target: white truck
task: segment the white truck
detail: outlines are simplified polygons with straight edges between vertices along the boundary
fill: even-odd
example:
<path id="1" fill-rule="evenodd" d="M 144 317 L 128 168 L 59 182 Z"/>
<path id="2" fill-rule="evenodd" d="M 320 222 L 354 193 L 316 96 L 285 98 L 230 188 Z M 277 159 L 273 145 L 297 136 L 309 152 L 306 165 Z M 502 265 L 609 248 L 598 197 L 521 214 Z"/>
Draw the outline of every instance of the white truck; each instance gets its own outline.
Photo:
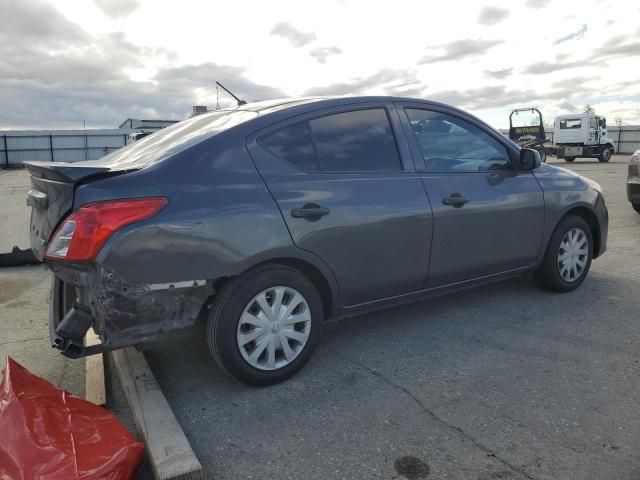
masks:
<path id="1" fill-rule="evenodd" d="M 559 116 L 555 119 L 554 126 L 553 148 L 558 156 L 568 162 L 573 162 L 576 157 L 584 157 L 597 158 L 601 162 L 608 162 L 614 152 L 613 140 L 607 136 L 606 125 L 606 118 L 594 114 L 582 113 L 581 114 L 565 115 Z"/>

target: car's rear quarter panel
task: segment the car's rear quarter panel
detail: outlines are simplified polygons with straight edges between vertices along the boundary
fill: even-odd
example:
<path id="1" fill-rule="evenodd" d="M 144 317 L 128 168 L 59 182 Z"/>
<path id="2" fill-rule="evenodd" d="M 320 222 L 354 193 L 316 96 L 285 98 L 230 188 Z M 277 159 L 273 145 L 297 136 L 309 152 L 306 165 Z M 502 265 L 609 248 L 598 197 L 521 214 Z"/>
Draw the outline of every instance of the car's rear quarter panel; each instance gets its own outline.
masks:
<path id="1" fill-rule="evenodd" d="M 97 262 L 114 271 L 130 282 L 144 284 L 215 278 L 236 273 L 244 264 L 265 251 L 291 246 L 291 239 L 278 209 L 257 172 L 244 146 L 244 140 L 235 135 L 219 135 L 163 162 L 137 172 L 88 184 L 78 189 L 76 196 L 76 207 L 99 199 L 162 195 L 168 197 L 169 203 L 160 213 L 150 219 L 127 227 L 116 233 L 101 250 Z"/>

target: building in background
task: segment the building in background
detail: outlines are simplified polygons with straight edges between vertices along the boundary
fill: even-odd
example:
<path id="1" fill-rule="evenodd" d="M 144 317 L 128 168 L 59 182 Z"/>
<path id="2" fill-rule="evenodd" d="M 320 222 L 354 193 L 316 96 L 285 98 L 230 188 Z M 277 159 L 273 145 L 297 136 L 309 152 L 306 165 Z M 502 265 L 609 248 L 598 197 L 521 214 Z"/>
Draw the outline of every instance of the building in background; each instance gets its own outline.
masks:
<path id="1" fill-rule="evenodd" d="M 151 120 L 126 118 L 126 120 L 119 125 L 119 129 L 128 129 L 135 130 L 139 131 L 143 133 L 152 133 L 156 131 L 171 125 L 178 122 L 180 120 L 159 120 L 151 119 Z"/>
<path id="2" fill-rule="evenodd" d="M 191 118 L 208 112 L 209 111 L 207 106 L 205 105 L 194 105 L 192 108 L 192 112 L 190 116 Z"/>

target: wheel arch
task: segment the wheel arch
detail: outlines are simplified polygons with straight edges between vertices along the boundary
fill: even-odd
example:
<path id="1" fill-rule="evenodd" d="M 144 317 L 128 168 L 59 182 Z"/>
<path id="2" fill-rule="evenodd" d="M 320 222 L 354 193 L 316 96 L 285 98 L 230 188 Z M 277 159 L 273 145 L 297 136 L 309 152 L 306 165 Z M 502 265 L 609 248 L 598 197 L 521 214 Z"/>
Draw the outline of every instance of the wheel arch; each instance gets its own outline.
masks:
<path id="1" fill-rule="evenodd" d="M 297 270 L 304 274 L 314 285 L 317 289 L 322 301 L 324 317 L 329 318 L 333 315 L 334 309 L 336 305 L 334 295 L 335 293 L 326 277 L 320 269 L 308 261 L 299 258 L 287 257 L 279 257 L 261 263 L 261 265 L 268 264 L 284 265 Z"/>
<path id="2" fill-rule="evenodd" d="M 247 272 L 266 265 L 281 265 L 290 267 L 304 274 L 313 284 L 317 289 L 320 295 L 322 302 L 324 318 L 328 319 L 339 314 L 340 298 L 338 286 L 330 271 L 324 269 L 308 259 L 295 256 L 282 255 L 267 258 L 263 258 L 240 271 L 229 276 L 218 277 L 214 282 L 214 291 L 218 291 L 222 286 L 232 278 L 243 274 Z M 213 302 L 215 294 L 209 299 Z"/>
<path id="3" fill-rule="evenodd" d="M 601 235 L 600 226 L 594 211 L 586 206 L 582 205 L 580 206 L 576 206 L 570 209 L 559 219 L 554 228 L 554 231 L 561 222 L 570 215 L 578 216 L 585 220 L 589 227 L 591 232 L 594 244 L 593 253 L 593 257 L 594 259 L 598 257 L 600 253 L 601 243 Z"/>

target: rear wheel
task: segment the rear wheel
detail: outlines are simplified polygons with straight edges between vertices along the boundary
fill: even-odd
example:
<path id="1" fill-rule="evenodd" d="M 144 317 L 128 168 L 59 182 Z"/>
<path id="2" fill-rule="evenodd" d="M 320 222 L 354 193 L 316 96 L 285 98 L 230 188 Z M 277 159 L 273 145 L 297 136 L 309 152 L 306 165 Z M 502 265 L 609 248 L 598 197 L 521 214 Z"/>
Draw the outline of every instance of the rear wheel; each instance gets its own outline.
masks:
<path id="1" fill-rule="evenodd" d="M 546 150 L 542 147 L 537 150 L 539 153 L 541 162 L 544 163 L 546 162 L 547 158 Z"/>
<path id="2" fill-rule="evenodd" d="M 564 157 L 564 160 L 567 162 L 574 162 L 574 161 L 576 157 Z"/>
<path id="3" fill-rule="evenodd" d="M 602 151 L 598 159 L 599 159 L 600 162 L 608 162 L 611 158 L 612 152 L 610 148 L 606 147 L 602 150 Z"/>
<path id="4" fill-rule="evenodd" d="M 545 255 L 538 269 L 534 273 L 534 278 L 541 287 L 551 291 L 560 292 L 567 292 L 575 289 L 582 283 L 589 270 L 593 254 L 593 240 L 590 228 L 583 218 L 571 214 L 562 220 L 552 235 L 547 247 Z"/>
<path id="5" fill-rule="evenodd" d="M 207 325 L 208 344 L 213 356 L 223 369 L 238 380 L 251 385 L 270 385 L 284 381 L 300 370 L 312 354 L 321 336 L 323 314 L 322 303 L 318 292 L 312 283 L 300 272 L 287 266 L 267 265 L 250 271 L 227 282 L 217 294 Z"/>
<path id="6" fill-rule="evenodd" d="M 640 213 L 640 204 L 632 204 L 632 207 L 636 212 Z"/>

